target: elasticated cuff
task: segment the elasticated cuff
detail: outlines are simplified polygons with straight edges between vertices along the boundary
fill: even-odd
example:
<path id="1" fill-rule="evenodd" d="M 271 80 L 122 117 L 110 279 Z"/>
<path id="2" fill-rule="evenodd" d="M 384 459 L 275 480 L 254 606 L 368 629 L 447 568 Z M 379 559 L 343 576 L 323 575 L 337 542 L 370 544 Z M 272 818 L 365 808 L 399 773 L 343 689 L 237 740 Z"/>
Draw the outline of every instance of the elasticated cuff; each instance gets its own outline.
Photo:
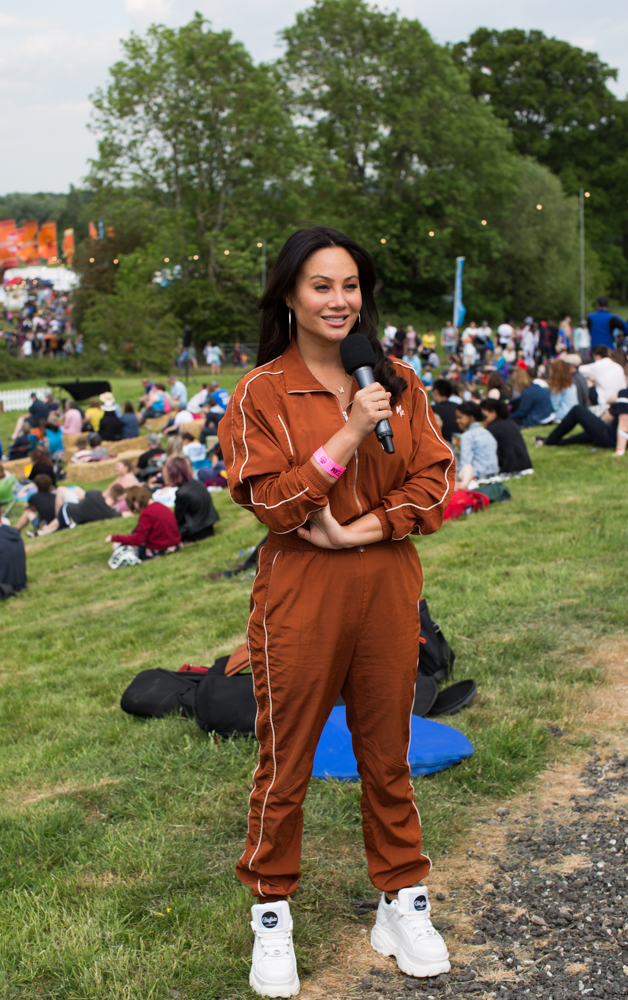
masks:
<path id="1" fill-rule="evenodd" d="M 311 487 L 309 495 L 313 498 L 317 496 L 327 496 L 331 488 L 334 484 L 334 481 L 330 482 L 317 465 L 309 460 L 305 465 L 301 467 L 301 476 L 306 486 Z"/>
<path id="2" fill-rule="evenodd" d="M 383 540 L 389 540 L 392 536 L 392 526 L 387 517 L 385 506 L 381 505 L 372 512 L 378 519 L 382 525 L 383 535 Z"/>

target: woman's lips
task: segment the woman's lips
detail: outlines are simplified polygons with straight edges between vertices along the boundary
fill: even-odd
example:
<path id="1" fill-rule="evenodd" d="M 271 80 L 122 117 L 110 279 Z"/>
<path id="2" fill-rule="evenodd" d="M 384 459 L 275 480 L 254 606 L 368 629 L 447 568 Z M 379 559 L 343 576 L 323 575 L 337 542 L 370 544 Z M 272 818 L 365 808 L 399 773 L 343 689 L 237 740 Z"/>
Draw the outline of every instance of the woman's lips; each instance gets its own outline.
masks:
<path id="1" fill-rule="evenodd" d="M 332 316 L 323 316 L 322 319 L 327 323 L 334 326 L 340 326 L 344 325 L 347 321 L 349 317 L 347 316 L 342 316 L 338 317 Z"/>

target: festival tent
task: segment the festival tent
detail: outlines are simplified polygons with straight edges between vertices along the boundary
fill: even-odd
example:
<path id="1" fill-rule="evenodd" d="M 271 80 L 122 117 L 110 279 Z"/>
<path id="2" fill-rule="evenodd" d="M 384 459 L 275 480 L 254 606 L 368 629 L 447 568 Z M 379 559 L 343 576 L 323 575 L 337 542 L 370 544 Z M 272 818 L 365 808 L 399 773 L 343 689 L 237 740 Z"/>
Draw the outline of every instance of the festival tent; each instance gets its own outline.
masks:
<path id="1" fill-rule="evenodd" d="M 79 279 L 75 272 L 65 266 L 51 267 L 43 265 L 36 266 L 25 266 L 8 268 L 4 276 L 4 283 L 5 287 L 16 278 L 20 280 L 37 279 L 37 281 L 50 281 L 54 290 L 63 292 L 70 291 L 79 283 Z"/>
<path id="2" fill-rule="evenodd" d="M 70 394 L 75 401 L 80 401 L 96 397 L 105 392 L 111 392 L 111 386 L 109 381 L 101 380 L 91 380 L 81 381 L 77 380 L 65 382 L 48 382 L 49 386 L 63 389 Z"/>

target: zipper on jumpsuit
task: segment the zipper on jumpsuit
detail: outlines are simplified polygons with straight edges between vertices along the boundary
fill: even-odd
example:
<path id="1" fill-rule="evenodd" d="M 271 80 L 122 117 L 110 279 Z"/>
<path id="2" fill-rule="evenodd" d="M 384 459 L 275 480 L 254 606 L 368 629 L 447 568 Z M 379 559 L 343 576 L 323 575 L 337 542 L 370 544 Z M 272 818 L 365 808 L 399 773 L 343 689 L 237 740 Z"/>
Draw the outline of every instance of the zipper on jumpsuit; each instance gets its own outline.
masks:
<path id="1" fill-rule="evenodd" d="M 363 508 L 359 500 L 357 493 L 358 458 L 357 449 L 354 453 L 355 463 L 355 475 L 353 489 L 355 499 L 360 515 L 363 511 Z M 343 408 L 337 395 L 325 389 L 320 390 L 308 390 L 322 392 L 329 395 L 333 395 L 339 406 L 342 415 L 345 422 L 349 420 L 347 413 Z M 361 545 L 358 550 L 363 553 L 363 548 Z M 300 390 L 291 390 L 298 394 Z M 350 406 L 352 401 L 351 400 L 349 404 Z"/>

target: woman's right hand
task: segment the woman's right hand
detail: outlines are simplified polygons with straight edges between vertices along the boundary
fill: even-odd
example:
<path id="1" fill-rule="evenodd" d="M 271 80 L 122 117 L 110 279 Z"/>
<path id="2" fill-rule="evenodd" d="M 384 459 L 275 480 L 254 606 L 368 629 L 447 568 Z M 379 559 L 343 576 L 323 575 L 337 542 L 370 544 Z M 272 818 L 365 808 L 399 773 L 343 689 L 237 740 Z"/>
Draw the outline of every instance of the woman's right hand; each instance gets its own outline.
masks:
<path id="1" fill-rule="evenodd" d="M 392 410 L 390 406 L 391 393 L 386 390 L 378 383 L 374 383 L 356 392 L 352 402 L 349 418 L 346 425 L 347 429 L 352 432 L 358 444 L 371 434 L 380 420 L 392 418 Z"/>

